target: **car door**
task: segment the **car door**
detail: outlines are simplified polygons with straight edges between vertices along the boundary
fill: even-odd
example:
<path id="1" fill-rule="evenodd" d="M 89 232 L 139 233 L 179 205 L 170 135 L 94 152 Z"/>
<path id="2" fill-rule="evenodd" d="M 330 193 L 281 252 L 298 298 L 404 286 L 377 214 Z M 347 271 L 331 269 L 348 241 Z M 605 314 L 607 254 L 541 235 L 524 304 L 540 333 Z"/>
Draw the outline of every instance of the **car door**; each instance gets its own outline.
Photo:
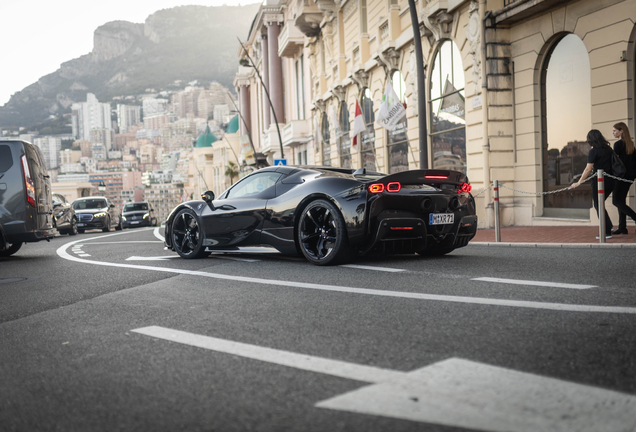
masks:
<path id="1" fill-rule="evenodd" d="M 259 171 L 239 181 L 218 199 L 213 201 L 214 211 L 206 206 L 203 211 L 203 223 L 206 240 L 206 244 L 213 247 L 259 245 L 262 226 L 266 215 L 266 208 L 267 200 L 274 197 L 276 183 L 283 174 L 273 171 Z"/>

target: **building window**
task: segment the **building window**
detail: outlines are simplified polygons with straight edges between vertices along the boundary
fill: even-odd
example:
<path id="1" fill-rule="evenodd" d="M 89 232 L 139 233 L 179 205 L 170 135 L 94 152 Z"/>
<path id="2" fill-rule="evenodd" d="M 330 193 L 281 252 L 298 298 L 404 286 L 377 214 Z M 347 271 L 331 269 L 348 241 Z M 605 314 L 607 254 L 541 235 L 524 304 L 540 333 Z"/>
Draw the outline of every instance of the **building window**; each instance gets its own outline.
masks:
<path id="1" fill-rule="evenodd" d="M 342 102 L 340 105 L 339 122 L 340 133 L 338 139 L 340 158 L 340 166 L 343 168 L 352 168 L 351 159 L 351 147 L 349 114 L 346 102 Z"/>
<path id="2" fill-rule="evenodd" d="M 296 94 L 297 116 L 298 120 L 305 120 L 305 85 L 304 62 L 304 57 L 305 56 L 301 55 L 295 64 L 296 84 Z"/>
<path id="3" fill-rule="evenodd" d="M 389 173 L 395 173 L 405 171 L 409 169 L 408 160 L 408 155 L 409 145 L 407 133 L 408 128 L 406 115 L 396 126 L 393 130 L 388 132 L 388 145 L 389 167 Z M 391 76 L 394 89 L 400 101 L 404 102 L 405 84 L 403 77 L 400 71 L 394 71 Z"/>
<path id="4" fill-rule="evenodd" d="M 585 168 L 590 147 L 585 140 L 592 122 L 591 101 L 591 72 L 588 52 L 582 40 L 576 35 L 568 34 L 557 42 L 546 57 L 541 73 L 542 114 L 543 186 L 544 193 L 567 187 L 576 181 Z M 544 196 L 544 217 L 567 217 L 588 219 L 592 200 L 592 186 L 587 182 L 565 194 L 548 194 Z"/>
<path id="5" fill-rule="evenodd" d="M 322 153 L 323 165 L 327 166 L 331 166 L 331 151 L 330 134 L 328 116 L 326 113 L 323 113 L 322 120 L 321 132 L 322 136 Z"/>
<path id="6" fill-rule="evenodd" d="M 455 43 L 447 40 L 443 42 L 436 55 L 431 76 L 430 106 L 431 124 L 430 139 L 433 157 L 432 167 L 436 169 L 449 169 L 466 173 L 466 147 L 464 73 L 459 51 Z"/>
<path id="7" fill-rule="evenodd" d="M 361 107 L 366 127 L 366 131 L 361 134 L 361 145 L 362 167 L 370 171 L 377 171 L 377 167 L 375 153 L 375 131 L 374 127 L 375 117 L 370 91 L 367 87 L 363 93 Z"/>

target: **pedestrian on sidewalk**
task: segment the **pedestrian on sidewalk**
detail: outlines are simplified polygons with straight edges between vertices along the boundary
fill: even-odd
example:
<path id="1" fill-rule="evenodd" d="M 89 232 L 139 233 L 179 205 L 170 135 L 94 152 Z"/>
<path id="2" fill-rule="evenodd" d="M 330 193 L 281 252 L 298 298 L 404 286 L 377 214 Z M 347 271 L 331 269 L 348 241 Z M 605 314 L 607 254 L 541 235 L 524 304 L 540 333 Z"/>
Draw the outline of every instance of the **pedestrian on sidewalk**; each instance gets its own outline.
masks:
<path id="1" fill-rule="evenodd" d="M 587 139 L 587 143 L 592 147 L 589 152 L 588 157 L 588 162 L 578 182 L 572 184 L 571 187 L 576 188 L 590 175 L 593 170 L 596 172 L 601 169 L 605 172 L 613 175 L 611 163 L 611 158 L 613 151 L 608 142 L 599 130 L 593 129 L 588 132 Z M 605 201 L 614 189 L 615 185 L 614 179 L 605 176 L 604 181 L 604 199 Z M 599 215 L 598 190 L 598 182 L 594 180 L 591 183 L 594 207 Z M 605 234 L 606 238 L 611 238 L 613 225 L 606 209 L 604 216 L 605 220 Z"/>
<path id="2" fill-rule="evenodd" d="M 622 178 L 633 181 L 636 177 L 636 155 L 633 141 L 631 138 L 627 124 L 620 122 L 613 125 L 613 136 L 619 140 L 614 143 L 614 150 L 623 162 L 626 168 L 626 173 Z M 619 212 L 619 222 L 618 229 L 612 233 L 613 235 L 624 234 L 628 234 L 626 220 L 629 215 L 636 223 L 636 212 L 627 205 L 626 200 L 627 195 L 632 183 L 617 180 L 616 184 L 612 197 L 612 202 L 617 208 Z"/>

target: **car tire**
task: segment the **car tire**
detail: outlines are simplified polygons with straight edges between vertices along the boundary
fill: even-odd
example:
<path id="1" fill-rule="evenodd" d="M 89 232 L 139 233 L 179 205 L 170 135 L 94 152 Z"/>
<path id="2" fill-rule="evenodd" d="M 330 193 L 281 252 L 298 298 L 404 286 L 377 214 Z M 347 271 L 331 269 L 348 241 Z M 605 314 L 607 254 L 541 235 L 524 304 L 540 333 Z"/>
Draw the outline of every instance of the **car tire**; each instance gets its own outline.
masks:
<path id="1" fill-rule="evenodd" d="M 110 217 L 107 217 L 105 225 L 102 229 L 103 232 L 110 232 L 111 230 L 111 222 Z"/>
<path id="2" fill-rule="evenodd" d="M 330 201 L 319 199 L 310 203 L 303 209 L 299 219 L 297 234 L 297 242 L 298 248 L 308 261 L 316 265 L 333 265 L 342 263 L 348 258 L 349 246 L 345 222 L 339 210 Z"/>
<path id="3" fill-rule="evenodd" d="M 14 254 L 15 253 L 20 249 L 23 243 L 21 242 L 15 242 L 17 243 L 7 244 L 9 246 L 5 249 L 6 250 L 0 251 L 0 257 L 7 257 Z"/>
<path id="4" fill-rule="evenodd" d="M 199 221 L 196 214 L 191 210 L 186 208 L 179 211 L 172 223 L 171 229 L 172 243 L 179 256 L 186 259 L 192 259 L 207 257 L 210 253 L 206 251 L 203 245 L 203 235 Z"/>
<path id="5" fill-rule="evenodd" d="M 115 229 L 118 231 L 124 230 L 123 229 L 123 221 L 121 217 L 120 216 L 119 222 Z"/>
<path id="6" fill-rule="evenodd" d="M 73 217 L 71 220 L 71 228 L 66 232 L 70 235 L 77 235 L 78 233 L 77 221 L 76 218 Z"/>

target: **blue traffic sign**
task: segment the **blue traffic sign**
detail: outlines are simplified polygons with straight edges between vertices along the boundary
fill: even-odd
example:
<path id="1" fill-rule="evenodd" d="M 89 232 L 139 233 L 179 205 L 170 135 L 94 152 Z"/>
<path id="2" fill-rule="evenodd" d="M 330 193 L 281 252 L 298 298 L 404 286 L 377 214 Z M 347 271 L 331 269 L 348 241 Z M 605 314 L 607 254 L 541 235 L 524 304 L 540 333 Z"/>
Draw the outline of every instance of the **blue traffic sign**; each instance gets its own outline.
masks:
<path id="1" fill-rule="evenodd" d="M 283 165 L 283 166 L 287 165 L 287 159 L 274 159 L 274 165 L 276 166 Z"/>

